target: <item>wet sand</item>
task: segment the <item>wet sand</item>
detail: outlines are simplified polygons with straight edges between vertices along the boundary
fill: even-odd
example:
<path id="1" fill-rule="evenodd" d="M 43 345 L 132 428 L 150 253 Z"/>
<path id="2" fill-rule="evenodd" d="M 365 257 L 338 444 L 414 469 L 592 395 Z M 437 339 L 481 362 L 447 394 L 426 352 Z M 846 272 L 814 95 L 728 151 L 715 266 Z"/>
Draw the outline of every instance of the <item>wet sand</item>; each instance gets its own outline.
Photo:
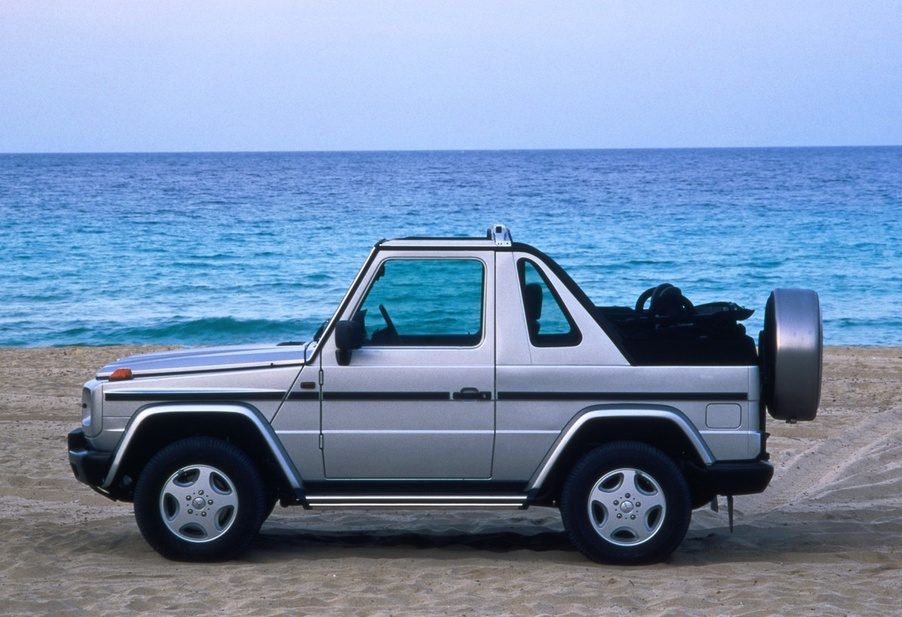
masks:
<path id="1" fill-rule="evenodd" d="M 500 511 L 309 511 L 277 508 L 243 559 L 225 564 L 183 564 L 166 561 L 149 548 L 136 528 L 130 505 L 110 502 L 76 481 L 68 467 L 65 435 L 79 424 L 80 386 L 103 363 L 145 348 L 0 349 L 0 538 L 0 585 L 5 615 L 120 615 L 124 614 L 335 615 L 897 615 L 902 603 L 902 348 L 827 348 L 821 409 L 815 422 L 793 425 L 771 422 L 769 448 L 777 470 L 771 486 L 763 495 L 736 498 L 736 531 L 730 534 L 726 511 L 696 510 L 686 540 L 667 563 L 635 568 L 600 566 L 587 561 L 568 544 L 556 510 Z"/>

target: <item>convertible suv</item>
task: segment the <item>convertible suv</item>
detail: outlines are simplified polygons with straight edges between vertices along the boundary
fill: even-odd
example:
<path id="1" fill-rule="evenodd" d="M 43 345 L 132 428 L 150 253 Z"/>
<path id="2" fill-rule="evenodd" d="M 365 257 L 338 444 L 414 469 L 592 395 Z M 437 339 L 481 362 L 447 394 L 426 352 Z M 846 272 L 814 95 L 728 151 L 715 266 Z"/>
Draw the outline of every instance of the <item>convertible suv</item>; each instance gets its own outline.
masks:
<path id="1" fill-rule="evenodd" d="M 790 422 L 815 419 L 820 396 L 822 341 L 820 305 L 815 291 L 777 288 L 769 298 L 758 346 L 739 323 L 753 312 L 727 301 L 694 306 L 676 287 L 665 283 L 642 293 L 631 307 L 597 307 L 557 263 L 530 245 L 513 242 L 508 228 L 495 224 L 483 238 L 411 238 L 381 241 L 375 246 L 335 312 L 310 342 L 188 350 L 132 356 L 103 367 L 83 388 L 81 426 L 68 435 L 69 459 L 76 478 L 111 499 L 132 502 L 138 527 L 153 549 L 176 560 L 223 560 L 236 557 L 250 544 L 276 503 L 307 508 L 498 508 L 557 507 L 573 545 L 591 560 L 610 563 L 649 563 L 667 558 L 683 540 L 693 510 L 726 495 L 732 512 L 732 496 L 763 492 L 774 474 L 766 449 L 765 414 Z"/>

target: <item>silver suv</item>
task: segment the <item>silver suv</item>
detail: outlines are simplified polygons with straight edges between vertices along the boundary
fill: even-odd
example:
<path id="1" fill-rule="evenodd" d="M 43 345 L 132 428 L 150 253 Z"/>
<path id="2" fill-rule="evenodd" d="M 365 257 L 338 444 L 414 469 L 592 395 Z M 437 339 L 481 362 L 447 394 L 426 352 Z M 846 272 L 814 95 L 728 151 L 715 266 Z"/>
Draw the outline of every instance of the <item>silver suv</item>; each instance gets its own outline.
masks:
<path id="1" fill-rule="evenodd" d="M 769 298 L 758 346 L 739 322 L 752 312 L 727 301 L 695 306 L 676 287 L 665 284 L 643 292 L 631 307 L 596 307 L 560 266 L 533 247 L 512 241 L 508 228 L 496 224 L 484 238 L 410 238 L 377 243 L 334 314 L 310 342 L 177 351 L 128 357 L 105 366 L 83 388 L 82 425 L 68 435 L 69 457 L 76 478 L 111 499 L 133 502 L 137 523 L 146 540 L 165 557 L 182 560 L 225 560 L 245 550 L 276 503 L 314 508 L 346 507 L 559 508 L 571 542 L 590 559 L 601 562 L 646 563 L 665 559 L 684 539 L 692 511 L 718 497 L 763 492 L 774 473 L 766 449 L 765 414 L 791 422 L 814 419 L 820 396 L 822 340 L 819 300 L 811 290 L 777 289 Z"/>

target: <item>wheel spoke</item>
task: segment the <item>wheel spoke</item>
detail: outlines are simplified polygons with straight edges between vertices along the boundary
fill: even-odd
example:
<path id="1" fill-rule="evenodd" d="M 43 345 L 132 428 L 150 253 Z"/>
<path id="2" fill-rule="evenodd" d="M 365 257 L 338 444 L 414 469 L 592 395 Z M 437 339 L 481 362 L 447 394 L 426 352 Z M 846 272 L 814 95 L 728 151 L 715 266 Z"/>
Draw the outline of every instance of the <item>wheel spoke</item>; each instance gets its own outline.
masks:
<path id="1" fill-rule="evenodd" d="M 170 480 L 164 488 L 163 494 L 167 495 L 180 502 L 185 500 L 188 496 L 192 494 L 194 490 L 194 481 L 189 484 L 185 484 L 184 481 L 178 482 Z"/>
<path id="2" fill-rule="evenodd" d="M 645 474 L 638 472 L 633 476 L 633 483 L 635 490 L 634 494 L 644 510 L 648 510 L 657 507 L 665 507 L 665 496 L 661 489 L 653 479 Z"/>
<path id="3" fill-rule="evenodd" d="M 666 502 L 663 492 L 657 482 L 650 476 L 639 470 L 628 468 L 613 470 L 601 478 L 591 490 L 587 505 L 591 522 L 596 532 L 609 542 L 619 545 L 631 545 L 643 543 L 654 535 L 662 524 L 666 510 Z"/>
<path id="4" fill-rule="evenodd" d="M 180 470 L 171 476 L 164 486 L 160 499 L 160 510 L 166 526 L 177 536 L 184 540 L 195 542 L 204 542 L 217 538 L 227 531 L 235 519 L 238 511 L 238 496 L 229 478 L 214 468 L 203 465 L 194 465 Z"/>

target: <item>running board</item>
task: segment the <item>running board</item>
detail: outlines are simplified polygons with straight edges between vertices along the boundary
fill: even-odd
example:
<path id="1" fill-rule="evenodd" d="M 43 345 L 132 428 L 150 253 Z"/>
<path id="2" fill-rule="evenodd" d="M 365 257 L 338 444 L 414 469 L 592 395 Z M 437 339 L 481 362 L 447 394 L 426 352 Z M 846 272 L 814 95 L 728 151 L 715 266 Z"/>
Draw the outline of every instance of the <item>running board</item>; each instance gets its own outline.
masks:
<path id="1" fill-rule="evenodd" d="M 528 507 L 528 499 L 526 495 L 431 495 L 362 495 L 358 494 L 338 495 L 314 495 L 306 494 L 306 507 L 313 508 L 474 508 L 519 508 L 524 509 Z"/>

